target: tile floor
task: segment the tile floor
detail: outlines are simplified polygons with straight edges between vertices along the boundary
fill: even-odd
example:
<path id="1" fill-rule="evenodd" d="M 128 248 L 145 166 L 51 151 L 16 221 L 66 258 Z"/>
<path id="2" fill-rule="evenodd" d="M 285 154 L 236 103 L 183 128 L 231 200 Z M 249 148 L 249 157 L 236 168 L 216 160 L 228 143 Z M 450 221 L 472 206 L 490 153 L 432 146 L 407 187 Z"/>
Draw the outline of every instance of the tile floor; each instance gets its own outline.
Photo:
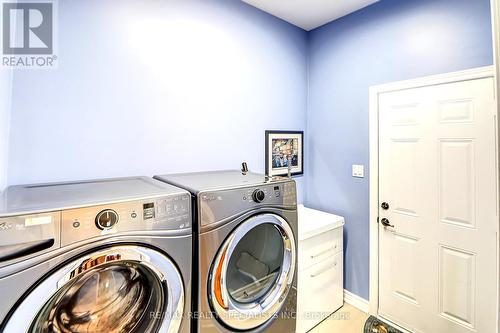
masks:
<path id="1" fill-rule="evenodd" d="M 308 333 L 362 333 L 363 331 L 364 325 L 369 315 L 355 308 L 349 304 L 345 303 L 343 307 L 341 308 L 335 313 L 321 323 Z"/>

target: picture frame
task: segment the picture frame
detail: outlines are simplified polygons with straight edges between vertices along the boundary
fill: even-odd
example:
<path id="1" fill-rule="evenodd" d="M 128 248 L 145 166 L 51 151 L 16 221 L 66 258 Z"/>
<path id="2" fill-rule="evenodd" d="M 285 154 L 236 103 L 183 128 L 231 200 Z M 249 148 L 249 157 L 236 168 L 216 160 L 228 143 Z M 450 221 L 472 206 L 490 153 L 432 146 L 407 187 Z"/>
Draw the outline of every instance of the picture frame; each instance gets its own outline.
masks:
<path id="1" fill-rule="evenodd" d="M 288 176 L 288 161 L 291 160 L 291 176 L 303 175 L 304 171 L 304 132 L 302 131 L 265 130 L 265 165 L 266 175 L 271 176 Z"/>

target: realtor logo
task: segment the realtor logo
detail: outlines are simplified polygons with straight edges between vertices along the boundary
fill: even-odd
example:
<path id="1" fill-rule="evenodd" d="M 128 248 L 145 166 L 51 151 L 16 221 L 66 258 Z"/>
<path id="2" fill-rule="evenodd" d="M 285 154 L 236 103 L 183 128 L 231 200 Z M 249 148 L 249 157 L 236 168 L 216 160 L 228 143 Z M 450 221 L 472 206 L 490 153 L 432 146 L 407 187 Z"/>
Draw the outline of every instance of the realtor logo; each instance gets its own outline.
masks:
<path id="1" fill-rule="evenodd" d="M 2 46 L 3 52 L 2 67 L 54 67 L 54 62 L 57 58 L 54 54 L 54 5 L 53 1 L 42 1 L 33 0 L 29 2 L 6 2 L 2 3 Z"/>

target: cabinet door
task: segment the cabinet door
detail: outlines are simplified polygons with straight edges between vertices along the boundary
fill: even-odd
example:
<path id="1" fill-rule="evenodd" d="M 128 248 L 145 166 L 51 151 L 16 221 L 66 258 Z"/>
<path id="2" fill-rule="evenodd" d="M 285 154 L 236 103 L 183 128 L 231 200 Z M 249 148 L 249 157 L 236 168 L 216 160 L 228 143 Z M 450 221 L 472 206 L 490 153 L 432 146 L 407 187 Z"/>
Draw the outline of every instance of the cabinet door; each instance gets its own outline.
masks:
<path id="1" fill-rule="evenodd" d="M 297 329 L 297 333 L 303 333 L 308 331 L 325 319 L 343 305 L 343 251 L 333 256 L 300 272 L 299 271 L 298 292 L 298 306 Z"/>

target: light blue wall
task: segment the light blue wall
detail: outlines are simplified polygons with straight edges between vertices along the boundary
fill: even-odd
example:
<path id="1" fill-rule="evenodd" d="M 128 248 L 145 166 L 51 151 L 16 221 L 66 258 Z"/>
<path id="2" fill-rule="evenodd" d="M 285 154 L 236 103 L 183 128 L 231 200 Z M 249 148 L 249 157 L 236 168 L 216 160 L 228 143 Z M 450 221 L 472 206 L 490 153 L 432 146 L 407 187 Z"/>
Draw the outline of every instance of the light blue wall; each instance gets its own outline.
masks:
<path id="1" fill-rule="evenodd" d="M 368 165 L 368 89 L 370 85 L 492 64 L 489 0 L 385 0 L 313 31 L 308 34 L 237 0 L 106 1 L 98 0 L 59 0 L 59 66 L 57 70 L 19 70 L 14 75 L 11 115 L 10 154 L 8 180 L 10 184 L 191 171 L 236 168 L 245 159 L 254 171 L 264 171 L 264 129 L 304 129 L 307 125 L 306 178 L 298 178 L 301 202 L 307 185 L 307 206 L 345 215 L 347 221 L 345 279 L 347 289 L 363 297 L 368 298 L 368 179 L 355 179 L 350 176 L 352 163 Z M 309 66 L 309 100 L 307 100 L 307 66 Z M 0 175 L 6 165 L 0 160 Z"/>
<path id="2" fill-rule="evenodd" d="M 12 70 L 0 70 L 0 193 L 4 189 L 7 183 L 8 158 L 10 123 L 10 104 L 12 77 Z"/>
<path id="3" fill-rule="evenodd" d="M 269 129 L 305 129 L 307 89 L 307 33 L 241 2 L 233 0 L 118 1 L 86 0 L 74 1 L 59 1 L 58 70 L 25 70 L 16 72 L 13 85 L 12 124 L 9 175 L 9 184 L 124 176 L 139 174 L 149 175 L 164 173 L 239 168 L 242 161 L 247 161 L 251 170 L 264 173 L 264 130 Z M 304 197 L 303 178 L 298 178 L 300 198 Z"/>
<path id="4" fill-rule="evenodd" d="M 368 173 L 369 150 L 368 115 L 368 88 L 373 85 L 492 64 L 492 51 L 489 0 L 383 0 L 376 4 L 312 31 L 309 36 L 310 48 L 310 88 L 307 132 L 309 137 L 307 192 L 306 203 L 310 206 L 346 216 L 345 253 L 345 285 L 348 290 L 367 299 L 369 291 L 369 242 L 368 205 L 369 177 L 358 179 L 351 177 L 351 164 L 364 164 Z"/>

